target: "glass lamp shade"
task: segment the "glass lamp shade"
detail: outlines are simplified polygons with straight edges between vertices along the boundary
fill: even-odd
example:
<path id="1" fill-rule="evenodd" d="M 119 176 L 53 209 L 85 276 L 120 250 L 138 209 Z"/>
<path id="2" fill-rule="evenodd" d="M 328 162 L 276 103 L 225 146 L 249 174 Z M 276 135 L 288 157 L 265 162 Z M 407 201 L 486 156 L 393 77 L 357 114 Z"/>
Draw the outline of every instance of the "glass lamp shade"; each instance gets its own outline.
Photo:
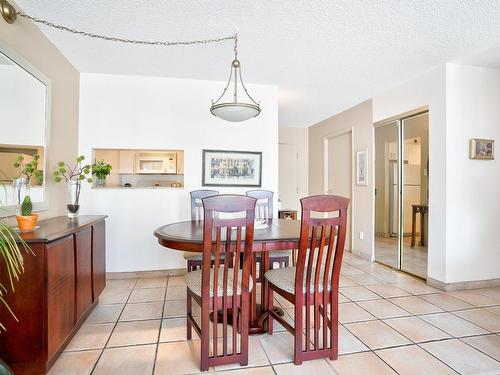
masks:
<path id="1" fill-rule="evenodd" d="M 247 120 L 257 116 L 261 110 L 259 106 L 257 105 L 245 103 L 220 103 L 212 106 L 210 110 L 213 115 L 218 117 L 224 120 L 232 122 L 239 122 Z"/>

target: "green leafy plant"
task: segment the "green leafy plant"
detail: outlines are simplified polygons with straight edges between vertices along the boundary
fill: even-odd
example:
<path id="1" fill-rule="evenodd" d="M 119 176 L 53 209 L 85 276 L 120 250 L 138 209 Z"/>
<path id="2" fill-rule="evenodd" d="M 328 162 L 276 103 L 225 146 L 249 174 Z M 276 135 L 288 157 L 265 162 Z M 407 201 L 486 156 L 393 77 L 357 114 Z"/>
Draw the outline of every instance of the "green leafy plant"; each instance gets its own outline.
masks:
<path id="1" fill-rule="evenodd" d="M 92 167 L 92 174 L 96 176 L 96 177 L 100 179 L 104 179 L 111 173 L 112 167 L 109 163 L 107 163 L 103 160 L 94 163 Z"/>
<path id="2" fill-rule="evenodd" d="M 33 208 L 30 196 L 25 196 L 21 206 L 21 212 L 22 216 L 30 216 L 32 213 L 32 208 Z"/>
<path id="3" fill-rule="evenodd" d="M 24 271 L 24 261 L 22 253 L 23 248 L 27 252 L 34 254 L 25 242 L 6 220 L 0 220 L 0 259 L 3 259 L 8 277 L 9 285 L 5 286 L 0 283 L 0 305 L 7 309 L 16 321 L 19 321 L 9 306 L 4 298 L 5 295 L 8 291 L 15 292 L 14 282 L 19 281 L 19 277 Z M 0 321 L 0 333 L 6 330 L 4 325 Z M 5 185 L 0 183 L 3 187 Z"/>
<path id="4" fill-rule="evenodd" d="M 23 155 L 19 154 L 17 157 L 15 163 L 12 165 L 19 170 L 19 178 L 26 177 L 26 183 L 30 183 L 31 179 L 34 178 L 37 182 L 41 184 L 43 180 L 43 171 L 38 170 L 38 166 L 40 155 L 38 154 L 34 154 L 30 163 L 26 163 Z"/>

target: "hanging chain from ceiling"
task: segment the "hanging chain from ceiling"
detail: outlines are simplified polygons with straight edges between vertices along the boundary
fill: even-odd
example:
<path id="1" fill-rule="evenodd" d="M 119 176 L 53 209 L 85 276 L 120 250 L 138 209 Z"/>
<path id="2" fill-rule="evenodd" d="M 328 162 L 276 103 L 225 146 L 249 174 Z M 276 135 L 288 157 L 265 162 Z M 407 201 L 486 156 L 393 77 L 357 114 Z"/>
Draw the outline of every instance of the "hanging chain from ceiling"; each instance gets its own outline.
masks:
<path id="1" fill-rule="evenodd" d="M 216 38 L 187 41 L 161 41 L 139 40 L 115 37 L 107 36 L 89 32 L 87 32 L 61 25 L 26 14 L 22 12 L 16 12 L 18 16 L 27 19 L 29 19 L 36 23 L 42 24 L 49 27 L 82 36 L 114 42 L 126 43 L 130 44 L 156 46 L 180 46 L 199 45 L 213 43 L 218 43 L 229 40 L 237 40 L 237 30 L 233 35 L 229 36 Z"/>

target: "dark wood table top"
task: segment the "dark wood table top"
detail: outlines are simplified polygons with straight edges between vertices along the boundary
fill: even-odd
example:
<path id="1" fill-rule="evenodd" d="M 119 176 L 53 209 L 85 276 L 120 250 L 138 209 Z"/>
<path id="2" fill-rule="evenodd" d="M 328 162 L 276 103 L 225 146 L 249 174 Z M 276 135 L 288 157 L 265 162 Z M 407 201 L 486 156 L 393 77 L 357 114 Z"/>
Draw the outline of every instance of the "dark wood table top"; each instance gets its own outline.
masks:
<path id="1" fill-rule="evenodd" d="M 203 240 L 203 221 L 187 221 L 174 223 L 160 227 L 154 233 L 160 244 L 166 247 L 179 250 L 194 251 L 201 251 Z M 285 219 L 270 219 L 266 221 L 268 227 L 254 230 L 254 242 L 257 246 L 256 250 L 260 250 L 262 244 L 271 245 L 267 250 L 285 248 L 291 249 L 290 244 L 297 245 L 300 235 L 300 221 Z"/>
<path id="2" fill-rule="evenodd" d="M 26 243 L 43 242 L 50 242 L 74 233 L 83 227 L 93 225 L 108 217 L 104 215 L 82 215 L 70 220 L 67 216 L 60 216 L 42 220 L 37 223 L 38 228 L 32 232 L 20 233 L 20 235 Z"/>

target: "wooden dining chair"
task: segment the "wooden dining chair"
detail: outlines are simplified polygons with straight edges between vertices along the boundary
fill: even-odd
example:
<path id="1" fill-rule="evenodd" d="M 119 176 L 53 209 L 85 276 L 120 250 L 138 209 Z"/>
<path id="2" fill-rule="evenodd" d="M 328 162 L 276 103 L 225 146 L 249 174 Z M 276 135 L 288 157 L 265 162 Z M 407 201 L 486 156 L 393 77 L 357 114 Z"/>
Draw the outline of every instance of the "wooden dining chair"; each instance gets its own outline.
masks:
<path id="1" fill-rule="evenodd" d="M 274 192 L 265 190 L 255 189 L 246 192 L 246 195 L 257 199 L 256 208 L 256 219 L 273 219 L 273 200 Z M 279 267 L 288 267 L 290 260 L 290 251 L 286 250 L 287 251 L 271 251 L 269 255 L 269 269 L 273 269 L 276 263 Z M 257 281 L 262 282 L 263 278 L 262 271 L 263 270 L 261 257 L 257 255 L 256 262 L 259 266 L 259 272 L 257 276 Z"/>
<path id="2" fill-rule="evenodd" d="M 203 199 L 204 213 L 203 248 L 203 265 L 201 269 L 186 274 L 187 296 L 187 339 L 192 340 L 192 327 L 201 338 L 201 371 L 207 371 L 210 366 L 239 363 L 243 366 L 248 364 L 249 304 L 249 293 L 253 284 L 250 276 L 252 257 L 255 208 L 256 199 L 239 195 L 220 195 Z M 192 315 L 192 299 L 201 306 L 201 327 Z M 213 213 L 243 213 L 244 217 L 228 218 L 219 218 Z M 213 330 L 211 340 L 210 335 L 209 315 L 213 320 Z M 218 335 L 219 321 L 222 325 L 222 338 Z M 228 328 L 229 319 L 232 319 L 232 328 Z M 212 256 L 214 260 L 214 266 L 210 268 Z M 210 356 L 210 341 L 212 341 L 212 350 Z M 220 309 L 222 317 L 217 317 Z M 232 334 L 228 336 L 228 330 L 232 330 Z M 224 252 L 225 258 L 220 257 Z"/>
<path id="3" fill-rule="evenodd" d="M 199 220 L 203 220 L 203 208 L 202 199 L 205 198 L 219 195 L 219 192 L 215 190 L 196 190 L 190 192 L 191 202 L 191 221 Z M 202 264 L 202 256 L 200 253 L 192 252 L 184 252 L 184 258 L 187 262 L 187 272 L 189 272 L 201 268 Z"/>
<path id="4" fill-rule="evenodd" d="M 349 199 L 344 197 L 329 195 L 319 195 L 301 199 L 302 211 L 301 228 L 297 262 L 296 267 L 290 267 L 270 270 L 265 274 L 268 303 L 268 333 L 273 334 L 273 319 L 275 319 L 294 335 L 294 363 L 298 365 L 304 360 L 309 360 L 328 357 L 334 361 L 338 356 L 338 287 L 346 234 L 347 214 Z M 294 305 L 294 328 L 287 322 L 273 311 L 273 295 L 274 291 Z"/>

